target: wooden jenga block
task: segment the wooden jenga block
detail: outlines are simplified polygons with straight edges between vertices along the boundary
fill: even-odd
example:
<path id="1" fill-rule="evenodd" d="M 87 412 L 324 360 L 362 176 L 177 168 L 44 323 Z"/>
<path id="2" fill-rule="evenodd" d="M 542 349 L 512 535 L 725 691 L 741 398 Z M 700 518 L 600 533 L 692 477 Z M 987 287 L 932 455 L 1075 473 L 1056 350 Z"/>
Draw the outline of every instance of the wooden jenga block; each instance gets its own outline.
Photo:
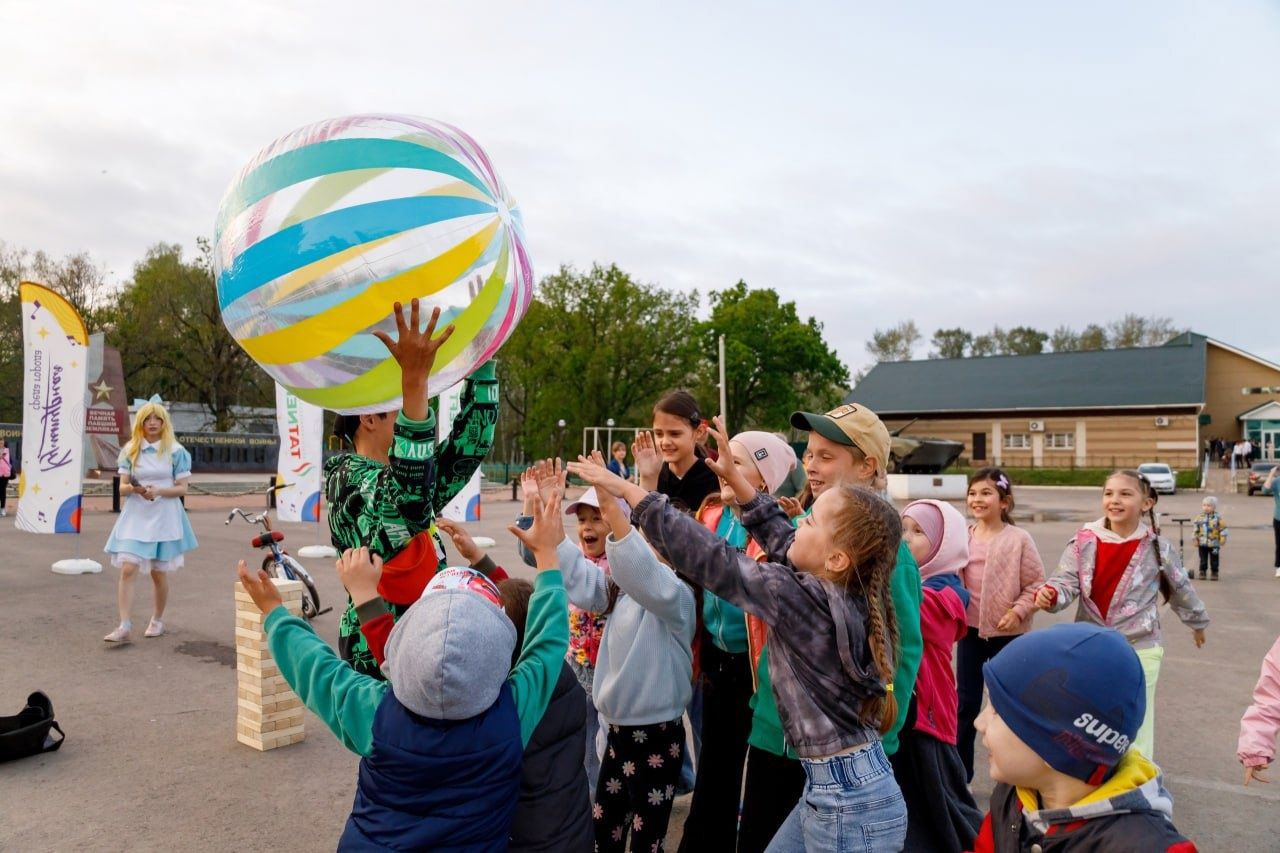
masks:
<path id="1" fill-rule="evenodd" d="M 237 655 L 237 705 L 236 734 L 238 742 L 262 751 L 301 742 L 304 738 L 304 712 L 300 700 L 289 688 L 272 657 L 263 624 L 263 617 L 242 585 L 238 581 L 235 585 L 236 622 L 234 632 Z M 300 615 L 304 588 L 301 582 L 273 579 L 287 610 L 294 615 Z"/>

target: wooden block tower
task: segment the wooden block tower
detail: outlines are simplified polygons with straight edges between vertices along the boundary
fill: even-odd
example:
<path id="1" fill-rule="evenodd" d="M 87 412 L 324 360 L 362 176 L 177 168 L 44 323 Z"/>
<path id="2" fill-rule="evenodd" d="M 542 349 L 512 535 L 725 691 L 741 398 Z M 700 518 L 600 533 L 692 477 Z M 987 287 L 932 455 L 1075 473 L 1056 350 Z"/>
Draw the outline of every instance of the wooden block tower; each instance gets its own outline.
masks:
<path id="1" fill-rule="evenodd" d="M 286 683 L 270 653 L 261 614 L 239 581 L 235 582 L 237 674 L 237 741 L 263 751 L 299 742 L 304 739 L 304 711 L 301 701 Z M 304 587 L 301 582 L 273 579 L 290 614 L 300 615 Z"/>

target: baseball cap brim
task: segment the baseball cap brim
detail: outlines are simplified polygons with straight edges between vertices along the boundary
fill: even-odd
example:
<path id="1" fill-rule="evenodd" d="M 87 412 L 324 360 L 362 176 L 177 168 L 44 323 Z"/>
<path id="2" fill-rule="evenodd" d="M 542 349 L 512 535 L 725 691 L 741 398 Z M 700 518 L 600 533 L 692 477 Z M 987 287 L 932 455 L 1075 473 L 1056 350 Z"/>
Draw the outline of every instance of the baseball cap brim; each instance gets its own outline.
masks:
<path id="1" fill-rule="evenodd" d="M 817 432 L 821 436 L 839 444 L 856 448 L 857 446 L 844 431 L 839 428 L 832 419 L 822 414 L 797 411 L 792 414 L 790 421 L 793 427 L 800 430 Z"/>

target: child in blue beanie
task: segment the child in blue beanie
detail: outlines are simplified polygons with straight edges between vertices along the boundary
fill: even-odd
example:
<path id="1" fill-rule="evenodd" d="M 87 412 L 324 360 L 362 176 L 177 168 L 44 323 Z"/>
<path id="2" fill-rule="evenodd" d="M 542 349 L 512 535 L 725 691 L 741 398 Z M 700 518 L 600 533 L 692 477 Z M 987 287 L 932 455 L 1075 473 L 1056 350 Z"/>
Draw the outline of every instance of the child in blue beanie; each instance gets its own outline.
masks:
<path id="1" fill-rule="evenodd" d="M 1171 820 L 1172 802 L 1157 767 L 1130 746 L 1142 722 L 1147 698 L 1141 661 L 1122 635 L 1085 622 L 1058 626 L 1018 637 L 983 667 L 990 701 L 975 723 L 989 754 L 989 770 L 997 785 L 974 848 L 976 853 L 1013 851 L 1134 850 L 1192 853 L 1196 845 L 1178 833 Z"/>

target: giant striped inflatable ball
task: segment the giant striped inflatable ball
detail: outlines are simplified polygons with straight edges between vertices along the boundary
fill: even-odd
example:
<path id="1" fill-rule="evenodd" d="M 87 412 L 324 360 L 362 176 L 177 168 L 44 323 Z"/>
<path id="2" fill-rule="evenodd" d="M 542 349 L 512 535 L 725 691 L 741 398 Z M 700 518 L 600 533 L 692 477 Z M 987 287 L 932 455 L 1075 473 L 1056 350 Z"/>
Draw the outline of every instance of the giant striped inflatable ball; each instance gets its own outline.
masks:
<path id="1" fill-rule="evenodd" d="M 509 337 L 529 304 L 533 282 L 520 211 L 482 148 L 465 132 L 441 122 L 401 115 L 360 115 L 324 121 L 299 129 L 264 148 L 236 175 L 221 204 L 215 228 L 214 272 L 221 317 L 236 342 L 278 382 L 304 401 L 346 414 L 387 411 L 400 406 L 400 369 L 372 331 L 380 328 L 395 336 L 393 302 L 420 298 L 426 318 L 435 305 L 443 308 L 438 329 L 451 322 L 457 330 L 438 353 L 429 386 L 435 394 L 459 382 L 495 353 Z"/>

